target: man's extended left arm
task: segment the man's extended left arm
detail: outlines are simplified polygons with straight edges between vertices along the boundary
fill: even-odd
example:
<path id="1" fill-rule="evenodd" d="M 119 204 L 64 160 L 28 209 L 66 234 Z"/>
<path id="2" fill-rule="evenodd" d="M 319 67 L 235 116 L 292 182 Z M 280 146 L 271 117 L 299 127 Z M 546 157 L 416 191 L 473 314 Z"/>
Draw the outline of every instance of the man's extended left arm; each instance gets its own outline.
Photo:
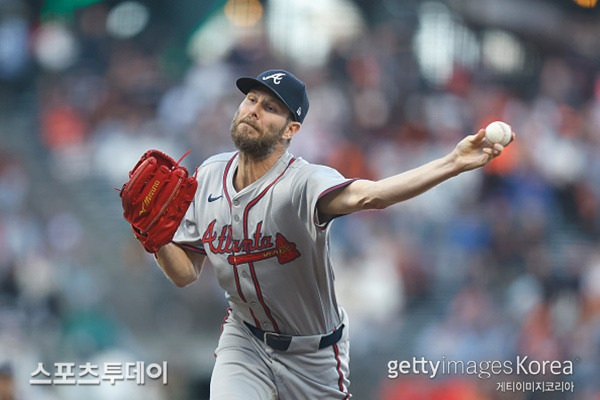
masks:
<path id="1" fill-rule="evenodd" d="M 443 157 L 406 172 L 377 181 L 357 180 L 342 189 L 332 192 L 320 199 L 317 206 L 320 215 L 343 215 L 358 211 L 372 209 L 382 209 L 394 204 L 410 199 L 461 173 L 478 168 L 488 163 L 494 158 L 500 155 L 504 148 L 501 144 L 490 145 L 485 138 L 485 130 L 481 129 L 477 134 L 468 136 L 461 140 L 452 152 Z"/>

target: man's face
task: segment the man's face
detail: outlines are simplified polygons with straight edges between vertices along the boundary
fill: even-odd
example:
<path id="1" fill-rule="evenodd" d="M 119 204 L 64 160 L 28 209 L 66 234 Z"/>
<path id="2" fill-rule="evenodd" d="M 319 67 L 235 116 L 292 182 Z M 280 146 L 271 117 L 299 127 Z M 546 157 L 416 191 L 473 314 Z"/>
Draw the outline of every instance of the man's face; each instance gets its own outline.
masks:
<path id="1" fill-rule="evenodd" d="M 265 90 L 253 89 L 247 95 L 234 115 L 230 128 L 231 137 L 236 147 L 243 153 L 253 159 L 262 159 L 270 155 L 279 143 L 283 141 L 282 137 L 288 126 L 289 120 L 289 112 L 286 106 L 278 99 Z"/>

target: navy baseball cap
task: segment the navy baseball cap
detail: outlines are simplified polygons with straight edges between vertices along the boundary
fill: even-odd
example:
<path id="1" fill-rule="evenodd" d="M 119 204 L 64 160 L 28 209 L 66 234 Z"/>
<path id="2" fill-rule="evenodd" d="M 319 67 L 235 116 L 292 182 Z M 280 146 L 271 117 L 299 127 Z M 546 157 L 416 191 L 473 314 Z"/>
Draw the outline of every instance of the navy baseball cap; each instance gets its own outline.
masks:
<path id="1" fill-rule="evenodd" d="M 259 74 L 256 78 L 244 77 L 239 78 L 236 82 L 236 86 L 245 94 L 257 86 L 265 88 L 271 92 L 285 104 L 292 114 L 295 121 L 302 123 L 307 113 L 309 105 L 305 84 L 288 71 L 282 70 L 269 70 Z"/>

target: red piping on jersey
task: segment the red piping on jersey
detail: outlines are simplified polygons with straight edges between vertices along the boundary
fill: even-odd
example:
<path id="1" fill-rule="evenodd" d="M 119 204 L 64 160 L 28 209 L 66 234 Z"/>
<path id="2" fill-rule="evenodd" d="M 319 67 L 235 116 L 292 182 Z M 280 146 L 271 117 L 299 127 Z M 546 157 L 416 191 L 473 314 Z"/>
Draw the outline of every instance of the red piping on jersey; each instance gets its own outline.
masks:
<path id="1" fill-rule="evenodd" d="M 244 211 L 243 220 L 244 238 L 249 239 L 248 230 L 248 216 L 250 209 L 260 201 L 264 196 L 280 179 L 297 158 L 292 158 L 286 167 L 277 178 L 272 181 L 258 196 L 249 202 Z M 262 306 L 267 316 L 271 322 L 276 333 L 280 332 L 278 325 L 273 317 L 269 308 L 265 302 L 262 293 L 255 270 L 253 261 L 248 263 L 258 299 Z"/>
<path id="2" fill-rule="evenodd" d="M 346 181 L 342 183 L 325 190 L 318 196 L 317 201 L 318 202 L 321 198 L 330 193 L 336 190 L 345 187 L 358 179 L 354 178 Z M 324 224 L 324 226 L 317 226 L 320 230 L 325 230 L 333 218 L 335 218 L 340 216 L 342 215 L 336 215 L 338 216 L 334 216 L 331 220 Z"/>
<path id="3" fill-rule="evenodd" d="M 226 324 L 228 317 L 229 319 L 230 314 L 229 314 L 232 309 L 233 308 L 229 307 L 226 310 L 226 314 L 221 325 L 221 334 L 223 333 L 225 322 Z"/>
<path id="4" fill-rule="evenodd" d="M 231 158 L 226 165 L 223 176 L 223 191 L 228 203 L 231 214 L 232 207 L 232 203 L 227 188 L 227 178 L 229 170 L 235 158 L 237 157 L 238 153 L 235 153 Z M 234 265 L 233 268 L 235 283 L 238 294 L 241 300 L 245 303 L 248 303 L 242 291 L 240 283 L 238 270 L 236 265 Z M 256 323 L 258 322 L 253 313 L 252 315 Z M 251 313 L 253 311 L 250 309 Z"/>
<path id="5" fill-rule="evenodd" d="M 229 312 L 233 309 L 230 307 L 229 306 L 226 310 L 226 315 L 224 318 L 220 328 L 220 336 L 221 338 L 224 328 L 224 326 L 227 322 L 228 317 L 229 319 Z M 216 352 L 213 353 L 215 359 L 217 356 Z"/>
<path id="6" fill-rule="evenodd" d="M 237 157 L 238 153 L 235 153 L 226 165 L 225 170 L 223 176 L 223 188 L 224 194 L 228 202 L 229 207 L 231 212 L 232 207 L 232 203 L 229 195 L 227 189 L 227 178 L 228 172 L 232 164 L 234 159 Z"/>
<path id="7" fill-rule="evenodd" d="M 252 309 L 250 307 L 249 310 L 252 316 L 255 323 L 255 326 L 260 326 L 260 322 L 259 321 L 255 315 Z"/>
<path id="8" fill-rule="evenodd" d="M 333 348 L 336 361 L 336 369 L 338 373 L 339 377 L 338 382 L 338 388 L 345 396 L 343 400 L 347 400 L 350 396 L 349 392 L 345 391 L 344 388 L 343 381 L 344 377 L 343 373 L 341 369 L 341 361 L 339 357 L 339 349 L 337 345 L 337 343 L 336 343 L 332 345 Z"/>
<path id="9" fill-rule="evenodd" d="M 247 302 L 244 295 L 243 295 L 240 284 L 239 279 L 237 266 L 233 264 L 233 268 L 234 274 L 236 287 L 239 295 L 242 301 Z"/>

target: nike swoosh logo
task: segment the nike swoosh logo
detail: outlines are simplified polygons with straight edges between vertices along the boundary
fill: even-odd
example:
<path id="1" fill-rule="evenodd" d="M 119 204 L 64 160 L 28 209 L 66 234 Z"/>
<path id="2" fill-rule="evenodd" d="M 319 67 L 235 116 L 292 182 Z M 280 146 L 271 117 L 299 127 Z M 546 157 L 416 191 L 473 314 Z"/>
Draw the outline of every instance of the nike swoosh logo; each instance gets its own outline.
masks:
<path id="1" fill-rule="evenodd" d="M 223 195 L 222 195 L 216 197 L 212 197 L 212 194 L 209 194 L 208 198 L 208 202 L 212 202 L 217 200 L 223 197 Z"/>

